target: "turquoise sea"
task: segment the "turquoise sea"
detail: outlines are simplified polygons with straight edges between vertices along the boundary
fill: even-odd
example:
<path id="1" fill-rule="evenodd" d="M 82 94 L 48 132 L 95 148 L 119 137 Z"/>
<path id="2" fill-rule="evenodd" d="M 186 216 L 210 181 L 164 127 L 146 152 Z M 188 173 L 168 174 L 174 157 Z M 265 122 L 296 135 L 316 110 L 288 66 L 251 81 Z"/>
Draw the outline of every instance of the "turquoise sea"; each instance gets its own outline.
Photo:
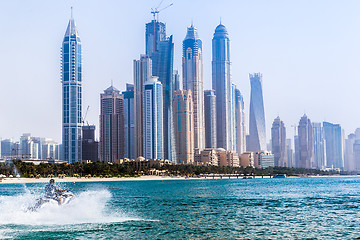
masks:
<path id="1" fill-rule="evenodd" d="M 76 194 L 76 198 L 66 206 L 48 206 L 36 212 L 26 212 L 27 207 L 35 203 L 36 199 L 41 196 L 45 184 L 0 184 L 0 238 L 19 239 L 349 239 L 360 238 L 360 177 L 319 177 L 317 178 L 256 179 L 180 180 L 103 182 L 63 183 L 59 185 L 70 190 Z"/>

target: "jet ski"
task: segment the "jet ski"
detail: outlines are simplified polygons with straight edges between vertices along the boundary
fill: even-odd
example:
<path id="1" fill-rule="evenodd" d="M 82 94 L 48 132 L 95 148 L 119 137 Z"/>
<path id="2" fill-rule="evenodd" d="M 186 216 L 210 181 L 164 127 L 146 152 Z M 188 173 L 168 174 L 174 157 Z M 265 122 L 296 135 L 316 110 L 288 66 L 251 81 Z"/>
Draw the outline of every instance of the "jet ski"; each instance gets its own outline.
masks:
<path id="1" fill-rule="evenodd" d="M 60 191 L 58 192 L 58 196 L 61 196 L 62 200 L 61 204 L 57 199 L 48 197 L 44 197 L 40 198 L 34 206 L 28 208 L 28 211 L 37 211 L 41 208 L 47 205 L 59 205 L 59 206 L 63 205 L 67 205 L 72 200 L 75 195 L 71 192 L 66 190 L 67 191 Z"/>

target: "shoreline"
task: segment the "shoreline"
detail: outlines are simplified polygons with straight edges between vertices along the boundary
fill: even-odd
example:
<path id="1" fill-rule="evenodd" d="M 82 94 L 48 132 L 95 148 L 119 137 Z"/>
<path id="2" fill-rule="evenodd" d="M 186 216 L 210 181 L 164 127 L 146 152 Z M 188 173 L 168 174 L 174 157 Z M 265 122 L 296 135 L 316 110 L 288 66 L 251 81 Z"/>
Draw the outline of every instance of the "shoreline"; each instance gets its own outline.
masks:
<path id="1" fill-rule="evenodd" d="M 141 176 L 139 177 L 115 177 L 107 178 L 93 177 L 89 178 L 81 177 L 83 178 L 69 177 L 62 178 L 54 177 L 54 178 L 57 183 L 61 183 L 74 182 L 72 183 L 81 182 L 108 182 L 131 181 L 153 181 L 174 180 L 202 180 L 204 179 L 209 180 L 242 179 L 244 178 L 229 177 L 223 176 L 222 178 L 218 176 L 214 178 L 209 176 L 210 177 L 183 177 L 177 176 L 179 177 L 159 176 Z M 15 177 L 11 178 L 0 178 L 0 184 L 16 184 L 37 183 L 47 183 L 51 178 L 18 178 Z M 358 175 L 330 175 L 328 176 L 305 176 L 308 177 L 358 177 Z M 255 179 L 270 179 L 270 176 L 256 176 Z M 289 178 L 306 177 L 304 176 L 290 176 Z"/>

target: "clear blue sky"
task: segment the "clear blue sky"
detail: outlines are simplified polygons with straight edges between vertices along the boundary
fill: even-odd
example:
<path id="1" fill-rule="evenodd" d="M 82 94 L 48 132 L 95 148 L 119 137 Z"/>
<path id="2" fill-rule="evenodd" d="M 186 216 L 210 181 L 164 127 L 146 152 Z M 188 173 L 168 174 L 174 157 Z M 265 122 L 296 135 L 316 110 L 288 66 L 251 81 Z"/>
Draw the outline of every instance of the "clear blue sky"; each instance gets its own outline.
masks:
<path id="1" fill-rule="evenodd" d="M 160 21 L 166 23 L 168 35 L 173 34 L 175 42 L 175 68 L 181 72 L 181 45 L 186 33 L 186 29 L 193 21 L 203 42 L 205 90 L 211 88 L 211 38 L 220 18 L 228 30 L 231 41 L 232 78 L 244 96 L 247 114 L 249 110 L 250 85 L 248 74 L 254 72 L 263 72 L 263 87 L 267 128 L 267 138 L 270 139 L 270 129 L 273 120 L 278 114 L 285 123 L 289 137 L 293 135 L 292 125 L 297 123 L 305 111 L 312 121 L 328 121 L 341 124 L 345 128 L 347 135 L 360 125 L 360 112 L 357 107 L 360 100 L 360 7 L 360 1 L 305 0 L 289 1 L 249 0 L 245 1 L 233 0 L 164 0 L 163 7 L 172 2 L 173 6 L 160 13 Z M 145 24 L 153 18 L 149 10 L 158 4 L 161 0 L 143 0 L 131 1 L 109 0 L 61 0 L 56 1 L 42 0 L 1 0 L 0 5 L 0 137 L 18 139 L 23 132 L 30 132 L 33 136 L 48 137 L 60 142 L 61 138 L 61 94 L 60 71 L 60 48 L 70 15 L 70 7 L 74 6 L 74 16 L 83 45 L 83 108 L 90 106 L 87 121 L 98 126 L 99 118 L 99 94 L 110 85 L 112 79 L 118 90 L 123 90 L 126 83 L 133 83 L 132 61 L 144 52 L 144 40 Z"/>

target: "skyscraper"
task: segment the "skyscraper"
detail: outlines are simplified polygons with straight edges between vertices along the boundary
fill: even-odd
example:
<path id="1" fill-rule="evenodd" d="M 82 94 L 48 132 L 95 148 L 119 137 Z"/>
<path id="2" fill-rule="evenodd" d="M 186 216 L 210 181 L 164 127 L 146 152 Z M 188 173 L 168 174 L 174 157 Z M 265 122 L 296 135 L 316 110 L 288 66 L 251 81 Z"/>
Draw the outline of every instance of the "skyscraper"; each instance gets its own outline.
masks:
<path id="1" fill-rule="evenodd" d="M 326 163 L 327 167 L 332 168 L 338 168 L 343 169 L 344 165 L 343 158 L 343 136 L 341 126 L 338 124 L 334 124 L 327 122 L 323 122 L 324 134 L 326 142 Z"/>
<path id="2" fill-rule="evenodd" d="M 124 157 L 124 96 L 115 87 L 111 86 L 107 88 L 101 96 L 100 131 L 100 160 L 107 162 L 113 162 Z"/>
<path id="3" fill-rule="evenodd" d="M 146 24 L 146 54 L 152 59 L 152 76 L 157 76 L 163 87 L 163 114 L 164 118 L 163 127 L 163 135 L 164 158 L 171 160 L 176 163 L 176 155 L 173 114 L 172 101 L 172 95 L 175 88 L 173 69 L 173 65 L 174 45 L 172 36 L 168 37 L 166 35 L 166 27 L 164 23 L 158 21 L 154 15 L 154 20 Z"/>
<path id="4" fill-rule="evenodd" d="M 146 53 L 149 57 L 153 53 L 158 51 L 160 42 L 166 40 L 166 28 L 165 24 L 154 19 L 149 23 L 146 24 L 146 34 L 145 38 L 146 44 Z"/>
<path id="5" fill-rule="evenodd" d="M 134 128 L 135 132 L 135 147 L 134 145 L 135 151 L 135 158 L 139 157 L 144 155 L 143 150 L 143 129 L 144 131 L 143 122 L 143 86 L 146 81 L 152 77 L 152 62 L 150 57 L 146 55 L 141 55 L 140 60 L 134 60 L 134 96 L 135 114 L 134 118 L 135 124 Z"/>
<path id="6" fill-rule="evenodd" d="M 135 115 L 134 108 L 135 110 L 134 101 L 134 85 L 130 84 L 127 84 L 127 90 L 123 92 L 124 98 L 124 132 L 125 148 L 124 157 L 127 158 L 131 159 L 135 159 L 135 129 L 134 131 L 135 125 Z"/>
<path id="7" fill-rule="evenodd" d="M 164 159 L 163 136 L 163 93 L 162 84 L 158 81 L 158 77 L 152 77 L 144 84 L 143 91 L 143 121 L 144 125 L 143 136 L 143 143 L 144 155 L 145 159 Z"/>
<path id="8" fill-rule="evenodd" d="M 314 146 L 314 160 L 315 168 L 320 169 L 325 168 L 326 166 L 326 159 L 325 144 L 326 146 L 324 135 L 324 131 L 322 126 L 321 123 L 317 123 L 313 122 L 312 124 L 313 128 Z"/>
<path id="9" fill-rule="evenodd" d="M 279 116 L 278 117 L 274 119 L 271 130 L 272 154 L 273 152 L 274 156 L 274 162 L 275 166 L 287 167 L 288 166 L 286 149 L 286 131 L 284 123 L 281 120 Z"/>
<path id="10" fill-rule="evenodd" d="M 287 166 L 290 167 L 295 167 L 296 165 L 295 166 L 294 156 L 294 152 L 292 147 L 292 143 L 291 139 L 286 139 L 287 156 L 288 164 Z"/>
<path id="11" fill-rule="evenodd" d="M 245 152 L 246 150 L 246 136 L 245 119 L 245 115 L 244 102 L 242 94 L 241 94 L 240 90 L 236 89 L 235 92 L 235 112 L 236 120 L 235 118 L 236 128 L 236 150 L 239 155 Z"/>
<path id="12" fill-rule="evenodd" d="M 88 125 L 82 127 L 83 134 L 82 145 L 82 149 L 83 153 L 82 154 L 83 160 L 89 160 L 93 162 L 99 161 L 99 142 L 95 141 L 95 125 Z"/>
<path id="13" fill-rule="evenodd" d="M 172 105 L 172 97 L 174 89 L 173 62 L 174 48 L 173 37 L 171 36 L 163 40 L 158 43 L 158 51 L 151 53 L 152 65 L 152 75 L 158 77 L 162 85 L 163 89 L 163 125 L 163 135 L 164 158 L 176 162 L 176 148 L 174 130 L 173 110 Z"/>
<path id="14" fill-rule="evenodd" d="M 298 163 L 297 167 L 310 169 L 314 168 L 314 149 L 313 131 L 312 124 L 310 120 L 305 114 L 304 115 L 300 120 L 298 128 L 298 136 L 299 156 Z"/>
<path id="15" fill-rule="evenodd" d="M 236 150 L 234 147 L 235 140 L 234 135 L 235 131 L 234 124 L 234 117 L 235 113 L 232 108 L 233 101 L 232 100 L 232 86 L 230 68 L 231 64 L 230 59 L 230 42 L 227 30 L 224 25 L 221 24 L 216 27 L 212 42 L 212 85 L 216 95 L 216 115 L 217 146 L 229 150 Z"/>
<path id="16" fill-rule="evenodd" d="M 216 148 L 217 144 L 216 129 L 216 98 L 215 91 L 213 90 L 205 90 L 204 93 L 204 107 L 205 127 L 205 147 L 208 148 Z"/>
<path id="17" fill-rule="evenodd" d="M 174 92 L 173 102 L 174 112 L 174 125 L 176 141 L 177 163 L 182 164 L 190 164 L 194 162 L 194 152 L 193 115 L 193 106 L 192 95 L 190 90 L 178 90 Z"/>
<path id="18" fill-rule="evenodd" d="M 356 140 L 356 135 L 353 133 L 352 133 L 348 135 L 348 139 L 345 140 L 345 144 L 344 163 L 344 170 L 347 171 L 353 171 L 355 170 L 354 153 L 354 144 L 357 139 Z"/>
<path id="19" fill-rule="evenodd" d="M 249 74 L 251 86 L 250 106 L 249 129 L 249 140 L 247 148 L 248 151 L 258 151 L 266 149 L 266 137 L 265 120 L 264 105 L 263 101 L 262 84 L 262 73 L 255 73 L 253 74 Z"/>
<path id="20" fill-rule="evenodd" d="M 82 160 L 82 84 L 82 55 L 80 38 L 73 18 L 71 17 L 63 40 L 62 47 L 62 94 L 63 98 L 62 105 L 62 139 L 63 153 L 64 155 L 62 159 L 70 163 L 77 162 Z"/>
<path id="21" fill-rule="evenodd" d="M 174 70 L 173 77 L 174 75 L 174 91 L 182 89 L 180 87 L 180 76 L 178 72 L 178 70 Z"/>
<path id="22" fill-rule="evenodd" d="M 198 36 L 197 30 L 192 24 L 187 30 L 187 34 L 183 42 L 183 55 L 182 59 L 183 75 L 183 88 L 186 90 L 191 90 L 193 99 L 194 129 L 194 147 L 199 149 L 203 149 L 205 144 L 205 137 L 204 110 L 204 99 L 203 76 L 203 65 L 202 46 L 202 42 Z"/>

